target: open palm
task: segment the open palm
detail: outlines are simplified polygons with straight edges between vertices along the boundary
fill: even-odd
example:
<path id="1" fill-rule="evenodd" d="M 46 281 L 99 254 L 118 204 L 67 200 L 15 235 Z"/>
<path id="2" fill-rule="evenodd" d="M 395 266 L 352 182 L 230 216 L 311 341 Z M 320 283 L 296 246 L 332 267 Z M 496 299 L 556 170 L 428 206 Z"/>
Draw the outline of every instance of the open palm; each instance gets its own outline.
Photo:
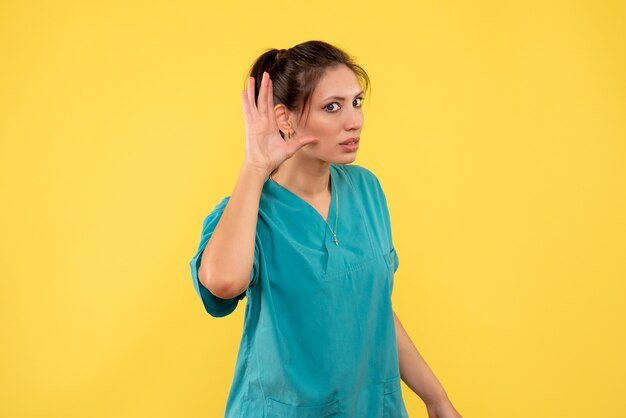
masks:
<path id="1" fill-rule="evenodd" d="M 291 141 L 285 141 L 281 136 L 276 121 L 276 116 L 274 110 L 272 82 L 268 73 L 264 72 L 262 78 L 258 98 L 255 104 L 255 81 L 254 77 L 249 77 L 247 89 L 242 94 L 243 111 L 246 130 L 246 153 L 245 158 L 247 163 L 254 167 L 265 171 L 269 173 L 279 166 L 282 162 L 291 157 L 302 147 L 318 139 L 310 136 L 299 137 Z"/>

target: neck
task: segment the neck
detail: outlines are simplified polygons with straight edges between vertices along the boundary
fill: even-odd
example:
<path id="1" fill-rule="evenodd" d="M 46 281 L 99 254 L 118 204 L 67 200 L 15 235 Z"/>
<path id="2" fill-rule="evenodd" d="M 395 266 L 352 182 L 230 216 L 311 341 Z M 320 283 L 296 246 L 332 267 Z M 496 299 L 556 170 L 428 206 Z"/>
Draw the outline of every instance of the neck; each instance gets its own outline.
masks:
<path id="1" fill-rule="evenodd" d="M 308 161 L 296 160 L 295 156 L 281 163 L 278 169 L 271 174 L 271 178 L 282 186 L 301 196 L 313 199 L 323 196 L 329 193 L 330 187 L 330 163 L 318 160 L 314 161 Z"/>

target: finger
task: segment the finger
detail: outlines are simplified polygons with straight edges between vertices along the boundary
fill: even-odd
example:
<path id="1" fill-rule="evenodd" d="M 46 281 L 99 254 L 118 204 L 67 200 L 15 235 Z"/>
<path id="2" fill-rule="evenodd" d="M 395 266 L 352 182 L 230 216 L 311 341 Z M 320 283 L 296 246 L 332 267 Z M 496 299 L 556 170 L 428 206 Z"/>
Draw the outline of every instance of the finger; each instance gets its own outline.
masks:
<path id="1" fill-rule="evenodd" d="M 271 79 L 268 74 L 267 91 L 266 93 L 267 97 L 267 103 L 268 109 L 273 109 L 274 105 L 273 96 L 273 83 L 272 79 Z"/>
<path id="2" fill-rule="evenodd" d="M 246 127 L 248 126 L 250 118 L 249 100 L 248 97 L 247 93 L 244 89 L 241 96 L 242 100 L 243 114 L 244 120 Z"/>
<path id="3" fill-rule="evenodd" d="M 273 131 L 278 129 L 276 119 L 276 115 L 274 110 L 273 89 L 273 81 L 269 78 L 268 89 L 268 97 L 267 104 L 268 108 L 267 109 L 270 129 Z"/>
<path id="4" fill-rule="evenodd" d="M 267 72 L 263 72 L 259 89 L 259 92 L 257 100 L 257 107 L 261 115 L 265 114 L 267 107 L 267 87 L 269 75 Z"/>
<path id="5" fill-rule="evenodd" d="M 255 81 L 254 77 L 249 77 L 248 80 L 247 96 L 248 102 L 248 108 L 251 113 L 255 108 L 256 110 L 254 95 L 255 97 Z"/>

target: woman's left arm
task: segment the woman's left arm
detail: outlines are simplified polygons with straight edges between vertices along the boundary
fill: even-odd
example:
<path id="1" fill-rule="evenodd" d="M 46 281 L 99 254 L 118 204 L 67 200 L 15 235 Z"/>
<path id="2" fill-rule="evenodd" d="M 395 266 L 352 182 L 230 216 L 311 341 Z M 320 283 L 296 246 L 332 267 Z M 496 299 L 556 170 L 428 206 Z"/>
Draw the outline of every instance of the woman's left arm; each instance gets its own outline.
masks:
<path id="1" fill-rule="evenodd" d="M 429 418 L 462 418 L 450 402 L 444 389 L 422 357 L 414 345 L 394 311 L 394 321 L 398 350 L 401 379 L 423 400 L 426 406 Z"/>

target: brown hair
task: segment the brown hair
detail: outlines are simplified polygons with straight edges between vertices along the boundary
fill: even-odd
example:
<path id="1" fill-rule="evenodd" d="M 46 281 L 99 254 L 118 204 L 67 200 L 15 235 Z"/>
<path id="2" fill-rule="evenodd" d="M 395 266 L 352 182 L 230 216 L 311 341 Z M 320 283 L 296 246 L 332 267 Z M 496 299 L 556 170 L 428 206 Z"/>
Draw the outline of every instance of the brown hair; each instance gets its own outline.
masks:
<path id="1" fill-rule="evenodd" d="M 352 57 L 340 49 L 323 41 L 312 40 L 297 45 L 288 49 L 269 49 L 259 56 L 250 69 L 249 76 L 255 77 L 255 102 L 257 101 L 263 72 L 268 72 L 272 80 L 274 104 L 282 104 L 291 111 L 302 111 L 307 108 L 313 91 L 327 68 L 344 64 L 355 73 L 365 93 L 369 89 L 370 83 L 369 77 L 363 68 L 356 64 Z"/>

